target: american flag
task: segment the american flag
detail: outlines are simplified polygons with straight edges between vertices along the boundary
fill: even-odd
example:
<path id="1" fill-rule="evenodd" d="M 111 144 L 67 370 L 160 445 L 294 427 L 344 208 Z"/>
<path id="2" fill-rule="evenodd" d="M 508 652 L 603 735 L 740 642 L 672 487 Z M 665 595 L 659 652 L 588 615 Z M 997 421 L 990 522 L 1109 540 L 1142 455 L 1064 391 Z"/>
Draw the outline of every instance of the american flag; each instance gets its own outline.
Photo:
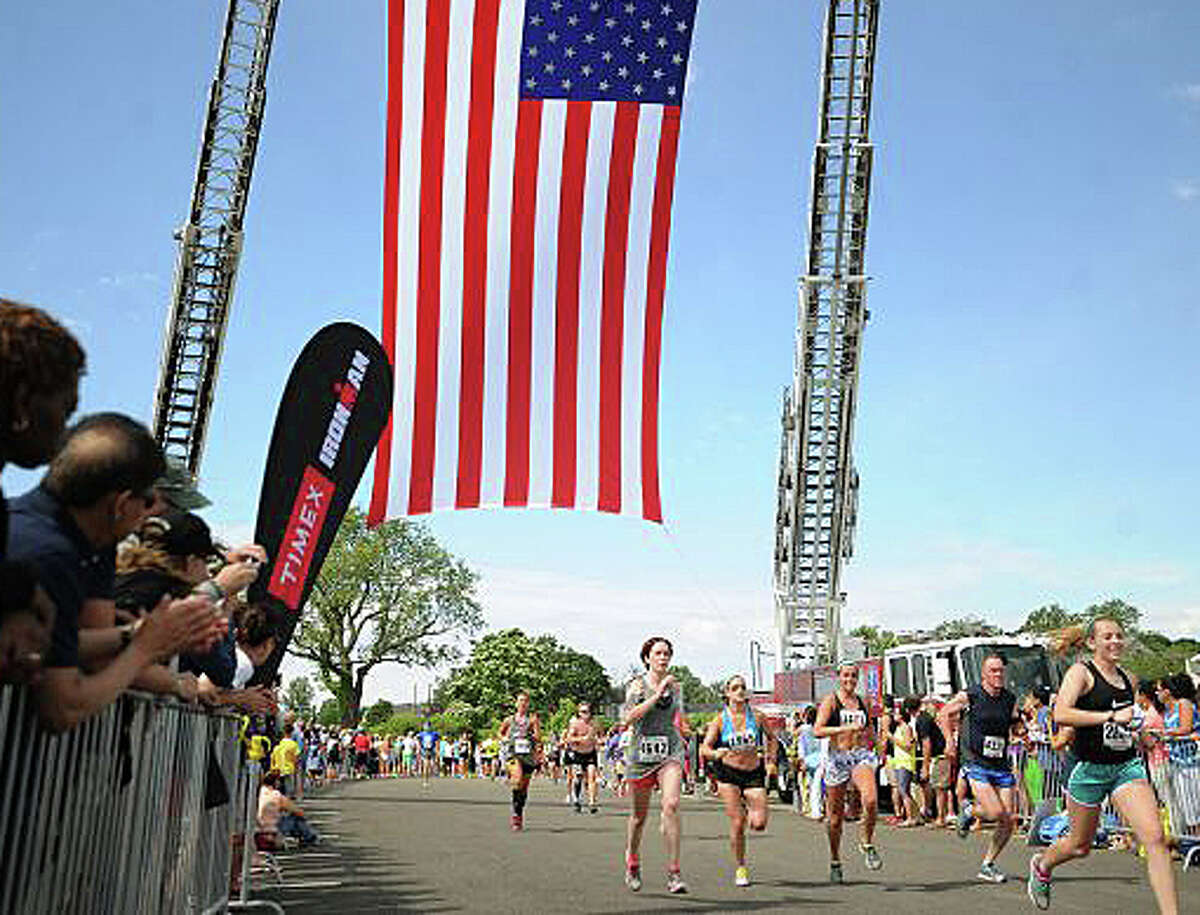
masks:
<path id="1" fill-rule="evenodd" d="M 668 240 L 681 107 L 697 0 L 390 0 L 384 247 L 383 342 L 396 369 L 393 416 L 379 444 L 371 520 L 443 509 L 497 506 L 587 508 L 662 521 L 658 463 L 659 367 Z"/>

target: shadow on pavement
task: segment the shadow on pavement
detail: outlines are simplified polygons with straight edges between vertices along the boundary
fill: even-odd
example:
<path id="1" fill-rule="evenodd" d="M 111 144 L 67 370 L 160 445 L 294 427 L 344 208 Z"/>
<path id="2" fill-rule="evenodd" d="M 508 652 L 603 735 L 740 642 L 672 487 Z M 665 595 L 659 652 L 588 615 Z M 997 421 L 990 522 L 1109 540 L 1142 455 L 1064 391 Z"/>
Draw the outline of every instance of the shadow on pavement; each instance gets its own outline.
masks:
<path id="1" fill-rule="evenodd" d="M 397 874 L 407 866 L 376 849 L 325 843 L 318 847 L 323 851 L 335 851 L 339 857 L 336 868 L 317 875 L 306 873 L 313 865 L 305 860 L 303 851 L 277 855 L 285 879 L 282 886 L 267 885 L 255 891 L 254 898 L 272 900 L 282 905 L 287 912 L 337 913 L 344 915 L 373 912 L 462 912 L 461 907 L 447 902 L 430 883 Z M 333 881 L 340 881 L 340 885 L 330 886 Z"/>

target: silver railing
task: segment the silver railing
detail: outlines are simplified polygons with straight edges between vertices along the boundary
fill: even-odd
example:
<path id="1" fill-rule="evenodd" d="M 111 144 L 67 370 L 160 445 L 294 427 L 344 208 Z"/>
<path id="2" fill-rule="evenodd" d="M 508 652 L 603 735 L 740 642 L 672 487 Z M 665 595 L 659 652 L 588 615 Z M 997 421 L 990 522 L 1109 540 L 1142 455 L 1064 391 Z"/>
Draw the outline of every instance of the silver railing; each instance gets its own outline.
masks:
<path id="1" fill-rule="evenodd" d="M 39 728 L 28 690 L 11 686 L 0 689 L 0 912 L 29 914 L 73 912 L 124 915 L 167 912 L 190 913 L 218 910 L 228 902 L 231 836 L 243 813 L 235 808 L 239 763 L 237 718 L 138 693 L 126 693 L 118 701 L 65 734 L 52 735 Z"/>

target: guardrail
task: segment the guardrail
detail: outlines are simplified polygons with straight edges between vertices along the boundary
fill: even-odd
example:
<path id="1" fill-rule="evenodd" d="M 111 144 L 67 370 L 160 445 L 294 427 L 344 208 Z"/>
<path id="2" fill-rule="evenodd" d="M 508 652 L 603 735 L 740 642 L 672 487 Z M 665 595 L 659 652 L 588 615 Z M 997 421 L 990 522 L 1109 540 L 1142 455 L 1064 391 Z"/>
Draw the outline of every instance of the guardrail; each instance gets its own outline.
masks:
<path id="1" fill-rule="evenodd" d="M 237 718 L 138 693 L 126 693 L 117 702 L 65 734 L 52 735 L 39 728 L 27 690 L 11 686 L 0 689 L 0 913 L 46 913 L 194 913 L 222 908 L 228 899 L 232 834 L 243 814 L 233 804 L 238 776 Z"/>

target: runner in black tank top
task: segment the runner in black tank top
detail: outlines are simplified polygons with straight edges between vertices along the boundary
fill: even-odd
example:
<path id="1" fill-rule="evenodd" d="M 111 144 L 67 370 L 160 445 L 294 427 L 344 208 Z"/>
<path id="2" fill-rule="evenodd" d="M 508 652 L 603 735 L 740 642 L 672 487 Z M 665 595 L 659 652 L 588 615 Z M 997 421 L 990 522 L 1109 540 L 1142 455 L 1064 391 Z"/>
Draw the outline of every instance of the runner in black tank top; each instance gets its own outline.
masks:
<path id="1" fill-rule="evenodd" d="M 1124 649 L 1124 632 L 1115 620 L 1095 619 L 1087 632 L 1077 628 L 1060 633 L 1060 651 L 1086 645 L 1094 652 L 1090 660 L 1072 665 L 1065 676 L 1054 707 L 1054 721 L 1075 728 L 1074 750 L 1079 760 L 1068 781 L 1070 832 L 1031 860 L 1027 890 L 1030 898 L 1040 910 L 1050 907 L 1052 873 L 1059 864 L 1088 855 L 1099 823 L 1101 805 L 1108 796 L 1145 850 L 1150 881 L 1160 913 L 1175 915 L 1178 910 L 1170 853 L 1165 840 L 1156 801 L 1138 752 L 1140 717 L 1133 701 L 1137 684 L 1118 665 Z"/>
<path id="2" fill-rule="evenodd" d="M 527 799 L 530 780 L 537 766 L 537 756 L 541 739 L 540 721 L 536 713 L 530 711 L 530 695 L 523 690 L 516 696 L 516 712 L 501 723 L 498 736 L 508 749 L 509 780 L 512 791 L 512 812 L 510 822 L 513 831 L 521 831 L 523 827 L 523 813 Z"/>
<path id="3" fill-rule="evenodd" d="M 1003 883 L 1007 878 L 997 865 L 996 860 L 1011 836 L 1015 826 L 1015 780 L 1008 757 L 1009 733 L 1022 722 L 1016 708 L 1016 698 L 1005 686 L 1005 660 L 997 654 L 990 654 L 983 659 L 980 675 L 981 683 L 960 692 L 946 703 L 939 714 L 945 722 L 956 711 L 962 713 L 961 732 L 964 770 L 975 799 L 974 808 L 962 803 L 957 820 L 959 837 L 966 839 L 974 816 L 996 823 L 976 877 L 984 882 Z"/>

